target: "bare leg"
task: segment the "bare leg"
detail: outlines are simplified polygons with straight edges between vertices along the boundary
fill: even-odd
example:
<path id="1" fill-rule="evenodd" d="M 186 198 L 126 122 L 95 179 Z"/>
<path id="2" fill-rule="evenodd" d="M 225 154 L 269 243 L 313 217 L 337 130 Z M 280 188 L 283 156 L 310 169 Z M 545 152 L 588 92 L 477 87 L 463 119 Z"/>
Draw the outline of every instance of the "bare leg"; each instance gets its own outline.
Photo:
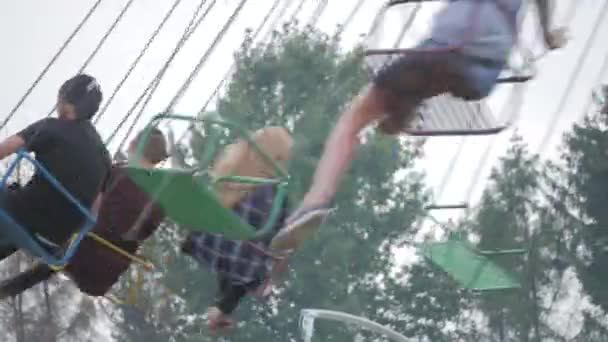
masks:
<path id="1" fill-rule="evenodd" d="M 383 118 L 386 111 L 387 95 L 380 89 L 373 85 L 364 89 L 348 110 L 342 114 L 327 140 L 324 151 L 314 176 L 312 187 L 305 196 L 299 208 L 288 218 L 286 227 L 280 230 L 271 243 L 271 249 L 275 251 L 282 251 L 296 248 L 299 244 L 317 229 L 323 219 L 329 212 L 328 204 L 334 197 L 341 179 L 352 161 L 359 143 L 358 133 L 375 120 Z M 405 115 L 408 113 L 399 113 Z"/>
<path id="2" fill-rule="evenodd" d="M 372 86 L 363 90 L 349 109 L 340 116 L 336 125 L 327 140 L 324 151 L 315 173 L 312 186 L 302 201 L 301 207 L 307 207 L 322 204 L 332 199 L 336 193 L 340 180 L 350 165 L 358 148 L 359 142 L 358 134 L 366 127 L 376 120 L 382 118 L 384 114 L 383 97 L 381 91 Z"/>

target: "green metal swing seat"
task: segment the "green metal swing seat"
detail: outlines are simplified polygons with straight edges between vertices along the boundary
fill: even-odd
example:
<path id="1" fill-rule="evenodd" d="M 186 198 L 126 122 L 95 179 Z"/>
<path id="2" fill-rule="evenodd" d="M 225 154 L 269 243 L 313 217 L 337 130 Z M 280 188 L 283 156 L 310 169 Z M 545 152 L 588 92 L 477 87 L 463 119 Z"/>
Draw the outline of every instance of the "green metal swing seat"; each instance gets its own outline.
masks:
<path id="1" fill-rule="evenodd" d="M 419 247 L 419 252 L 428 260 L 448 274 L 460 284 L 464 288 L 478 292 L 517 289 L 521 288 L 520 282 L 508 272 L 492 260 L 492 256 L 510 254 L 521 254 L 527 251 L 523 249 L 517 249 L 490 251 L 481 251 L 477 250 L 459 234 L 452 233 L 447 241 L 439 242 L 425 242 Z"/>
<path id="2" fill-rule="evenodd" d="M 287 188 L 289 177 L 283 169 L 273 161 L 271 157 L 257 146 L 246 130 L 234 123 L 215 118 L 195 118 L 181 115 L 159 114 L 153 118 L 144 131 L 144 138 L 139 141 L 137 154 L 141 155 L 151 129 L 156 127 L 158 121 L 166 119 L 205 123 L 214 126 L 221 126 L 236 132 L 237 136 L 247 141 L 262 158 L 274 168 L 277 178 L 265 178 L 230 176 L 211 179 L 206 171 L 218 149 L 218 144 L 220 137 L 217 130 L 211 130 L 210 140 L 206 145 L 203 159 L 198 168 L 191 170 L 165 169 L 146 169 L 133 165 L 126 168 L 128 176 L 163 208 L 168 218 L 183 228 L 193 231 L 202 232 L 219 233 L 231 239 L 250 240 L 264 239 L 271 231 L 278 218 L 281 207 L 286 199 Z M 222 182 L 260 184 L 276 184 L 278 188 L 271 212 L 262 229 L 258 231 L 253 227 L 244 221 L 232 210 L 223 206 L 214 190 L 215 185 Z"/>

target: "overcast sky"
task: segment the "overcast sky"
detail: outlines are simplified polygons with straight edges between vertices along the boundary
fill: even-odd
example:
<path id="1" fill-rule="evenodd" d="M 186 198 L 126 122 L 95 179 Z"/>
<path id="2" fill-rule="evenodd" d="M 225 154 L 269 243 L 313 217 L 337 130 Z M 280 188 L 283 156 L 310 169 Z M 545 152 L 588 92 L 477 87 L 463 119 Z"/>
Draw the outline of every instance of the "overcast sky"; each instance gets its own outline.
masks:
<path id="1" fill-rule="evenodd" d="M 537 65 L 539 73 L 527 86 L 520 118 L 515 127 L 536 152 L 561 99 L 568 96 L 556 130 L 543 152 L 554 152 L 563 131 L 579 118 L 592 90 L 607 75 L 600 75 L 599 70 L 607 54 L 608 20 L 603 21 L 585 60 L 579 60 L 605 0 L 558 0 L 557 22 L 572 15 L 570 26 L 572 40 L 566 49 L 543 58 Z M 0 112 L 6 113 L 10 111 L 94 2 L 94 0 L 21 0 L 0 2 L 0 38 L 3 48 L 0 66 L 1 83 Z M 45 116 L 54 103 L 57 89 L 65 79 L 75 74 L 127 1 L 103 1 L 96 12 L 34 91 L 0 135 L 5 136 L 30 123 Z M 122 77 L 164 15 L 172 5 L 174 1 L 135 0 L 122 21 L 85 71 L 97 77 L 107 98 Z M 108 136 L 167 58 L 200 0 L 182 0 L 177 10 L 101 120 L 99 128 L 104 137 Z M 232 54 L 242 41 L 245 28 L 256 27 L 273 4 L 274 0 L 247 1 L 243 10 L 204 66 L 175 110 L 180 113 L 193 115 L 199 110 L 232 63 Z M 151 116 L 163 110 L 241 0 L 218 0 L 206 19 L 176 59 L 137 127 L 141 128 Z M 459 202 L 467 199 L 467 190 L 473 180 L 472 175 L 483 151 L 492 138 L 469 138 L 440 202 Z M 458 148 L 461 138 L 433 138 L 426 146 L 427 156 L 424 163 L 430 185 L 437 187 L 444 175 L 450 160 Z M 343 36 L 345 49 L 353 45 L 369 27 L 382 1 L 368 0 L 363 6 Z M 327 32 L 334 32 L 337 23 L 343 22 L 357 0 L 330 0 L 317 25 Z M 437 5 L 429 4 L 424 7 L 404 45 L 409 45 L 428 28 L 431 16 Z M 512 87 L 502 85 L 488 98 L 491 108 L 499 113 Z M 491 161 L 504 151 L 512 130 L 498 136 Z M 307 0 L 297 18 L 304 21 L 310 17 L 320 0 Z M 535 41 L 533 21 L 528 20 L 523 36 L 524 41 Z M 300 0 L 282 0 L 289 5 L 285 19 L 293 12 Z M 573 88 L 566 89 L 569 78 L 582 63 Z M 384 41 L 392 41 L 397 31 L 389 28 L 385 32 Z M 473 198 L 484 188 L 480 181 Z M 488 163 L 483 177 L 493 163 Z"/>

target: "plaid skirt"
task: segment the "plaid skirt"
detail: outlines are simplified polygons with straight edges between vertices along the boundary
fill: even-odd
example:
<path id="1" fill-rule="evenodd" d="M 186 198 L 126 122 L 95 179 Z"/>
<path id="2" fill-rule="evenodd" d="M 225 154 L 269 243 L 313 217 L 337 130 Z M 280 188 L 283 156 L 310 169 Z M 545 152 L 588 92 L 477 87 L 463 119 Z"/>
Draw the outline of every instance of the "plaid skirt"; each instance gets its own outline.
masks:
<path id="1" fill-rule="evenodd" d="M 270 240 L 253 242 L 227 239 L 221 234 L 196 232 L 190 234 L 182 246 L 183 251 L 194 258 L 200 264 L 209 268 L 223 277 L 230 280 L 233 284 L 248 287 L 249 290 L 254 290 L 269 273 L 272 266 L 273 259 L 267 252 Z M 261 229 L 265 223 L 271 211 L 277 188 L 273 185 L 262 185 L 240 201 L 233 209 L 242 219 L 256 229 Z M 274 236 L 283 225 L 287 215 L 287 201 L 284 201 L 278 218 L 273 227 Z"/>

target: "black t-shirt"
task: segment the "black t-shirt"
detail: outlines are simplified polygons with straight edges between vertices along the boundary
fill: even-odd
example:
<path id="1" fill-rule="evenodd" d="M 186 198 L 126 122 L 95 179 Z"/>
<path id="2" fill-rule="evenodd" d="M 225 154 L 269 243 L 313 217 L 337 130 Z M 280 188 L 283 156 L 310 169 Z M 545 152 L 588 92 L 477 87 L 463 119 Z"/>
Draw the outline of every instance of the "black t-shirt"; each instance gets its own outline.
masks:
<path id="1" fill-rule="evenodd" d="M 88 121 L 81 121 L 47 118 L 30 125 L 18 134 L 25 142 L 25 149 L 35 153 L 36 158 L 86 210 L 90 209 L 97 195 L 104 185 L 109 173 L 111 162 L 110 155 L 94 126 Z M 26 185 L 11 194 L 8 206 L 15 219 L 30 231 L 38 232 L 50 241 L 60 244 L 70 238 L 73 233 L 82 227 L 85 217 L 66 197 L 53 186 L 38 169 Z"/>
<path id="2" fill-rule="evenodd" d="M 113 165 L 107 182 L 108 186 L 104 191 L 103 198 L 99 212 L 97 223 L 94 231 L 100 235 L 110 239 L 119 239 L 132 228 L 136 224 L 142 215 L 144 220 L 138 234 L 135 239 L 142 241 L 150 237 L 162 222 L 164 220 L 165 214 L 163 210 L 158 204 L 153 202 L 149 195 L 144 191 L 129 177 L 125 171 L 125 162 Z"/>

